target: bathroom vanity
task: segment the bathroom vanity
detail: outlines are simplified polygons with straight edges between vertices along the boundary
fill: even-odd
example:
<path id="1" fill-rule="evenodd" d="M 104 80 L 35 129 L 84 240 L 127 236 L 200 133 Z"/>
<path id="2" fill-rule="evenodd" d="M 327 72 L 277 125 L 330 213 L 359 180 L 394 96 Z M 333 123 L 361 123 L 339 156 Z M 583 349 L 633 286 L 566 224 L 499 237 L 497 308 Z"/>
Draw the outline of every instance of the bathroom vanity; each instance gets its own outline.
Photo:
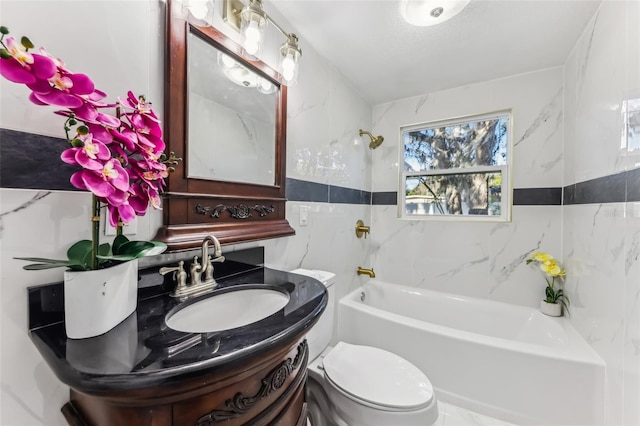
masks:
<path id="1" fill-rule="evenodd" d="M 82 340 L 66 339 L 63 317 L 63 288 L 61 283 L 29 288 L 29 314 L 31 339 L 57 377 L 71 388 L 69 401 L 61 410 L 70 425 L 216 425 L 306 425 L 305 385 L 307 376 L 308 346 L 305 336 L 324 310 L 328 299 L 324 286 L 315 279 L 259 266 L 262 248 L 228 254 L 225 262 L 216 266 L 215 275 L 218 286 L 212 293 L 183 301 L 169 296 L 171 278 L 162 278 L 156 266 L 140 270 L 140 286 L 137 310 L 122 323 L 104 335 Z M 273 289 L 288 295 L 289 301 L 282 309 L 258 322 L 222 331 L 190 333 L 173 330 L 166 325 L 167 314 L 195 301 L 229 291 L 238 285 Z"/>

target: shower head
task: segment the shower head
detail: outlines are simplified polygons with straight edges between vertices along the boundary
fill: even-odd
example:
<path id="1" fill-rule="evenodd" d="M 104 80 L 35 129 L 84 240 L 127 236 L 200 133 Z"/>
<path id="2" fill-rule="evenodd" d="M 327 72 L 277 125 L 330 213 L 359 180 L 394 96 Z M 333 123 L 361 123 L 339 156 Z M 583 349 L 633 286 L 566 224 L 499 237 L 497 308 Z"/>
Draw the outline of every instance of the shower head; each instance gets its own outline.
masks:
<path id="1" fill-rule="evenodd" d="M 384 140 L 383 136 L 379 135 L 380 136 L 373 136 L 371 132 L 360 129 L 359 131 L 359 135 L 362 136 L 365 134 L 369 136 L 371 140 L 369 147 L 371 149 L 375 149 L 381 145 Z"/>

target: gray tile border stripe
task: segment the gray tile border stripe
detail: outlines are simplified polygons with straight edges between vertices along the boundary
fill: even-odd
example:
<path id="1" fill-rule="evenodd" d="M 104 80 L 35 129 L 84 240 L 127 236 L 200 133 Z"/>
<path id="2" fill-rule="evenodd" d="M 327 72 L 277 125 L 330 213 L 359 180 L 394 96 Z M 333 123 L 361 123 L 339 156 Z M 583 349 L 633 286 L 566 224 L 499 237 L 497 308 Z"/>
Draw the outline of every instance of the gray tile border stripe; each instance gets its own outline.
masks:
<path id="1" fill-rule="evenodd" d="M 513 206 L 530 205 L 562 205 L 562 188 L 523 188 L 521 189 L 514 189 L 513 194 Z"/>
<path id="2" fill-rule="evenodd" d="M 60 190 L 79 191 L 68 182 L 72 174 L 81 168 L 64 163 L 60 158 L 60 154 L 69 146 L 65 139 L 57 138 L 0 128 L 0 187 L 5 188 L 51 190 Z"/>
<path id="3" fill-rule="evenodd" d="M 58 157 L 67 146 L 65 139 L 0 128 L 0 187 L 5 188 L 50 190 L 76 190 L 69 182 L 69 176 L 79 168 L 63 163 Z M 514 188 L 513 205 L 557 205 L 590 204 L 621 202 L 640 202 L 640 168 L 581 182 L 560 188 Z M 313 182 L 287 177 L 287 199 L 291 201 L 384 205 L 397 205 L 397 192 L 393 191 L 372 192 L 356 189 Z"/>
<path id="4" fill-rule="evenodd" d="M 640 195 L 638 187 L 640 183 L 640 176 L 639 169 L 633 169 L 633 170 L 576 183 L 563 188 L 563 205 L 588 204 L 613 203 L 632 201 L 640 201 Z"/>

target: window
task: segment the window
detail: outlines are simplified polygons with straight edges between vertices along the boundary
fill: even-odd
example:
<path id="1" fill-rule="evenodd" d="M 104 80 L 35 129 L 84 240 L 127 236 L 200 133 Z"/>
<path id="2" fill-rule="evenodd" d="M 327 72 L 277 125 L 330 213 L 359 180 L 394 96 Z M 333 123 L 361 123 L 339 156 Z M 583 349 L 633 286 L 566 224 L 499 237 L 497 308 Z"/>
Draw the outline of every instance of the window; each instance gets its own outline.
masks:
<path id="1" fill-rule="evenodd" d="M 467 220 L 509 221 L 510 217 L 510 182 L 509 171 L 511 136 L 510 127 L 510 110 L 496 113 L 465 117 L 456 119 L 401 127 L 402 148 L 401 161 L 404 165 L 401 169 L 399 199 L 399 217 L 412 219 L 435 218 L 463 218 Z"/>

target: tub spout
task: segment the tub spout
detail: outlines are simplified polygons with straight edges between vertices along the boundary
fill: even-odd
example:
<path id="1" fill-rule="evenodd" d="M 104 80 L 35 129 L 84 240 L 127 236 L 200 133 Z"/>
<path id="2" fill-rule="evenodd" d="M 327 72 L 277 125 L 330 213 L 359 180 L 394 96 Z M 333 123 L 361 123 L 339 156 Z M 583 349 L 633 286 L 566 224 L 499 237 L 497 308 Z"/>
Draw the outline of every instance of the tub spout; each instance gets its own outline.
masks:
<path id="1" fill-rule="evenodd" d="M 371 278 L 375 278 L 375 273 L 373 269 L 374 268 L 368 269 L 363 268 L 359 266 L 357 268 L 357 274 L 360 275 L 367 275 Z"/>

